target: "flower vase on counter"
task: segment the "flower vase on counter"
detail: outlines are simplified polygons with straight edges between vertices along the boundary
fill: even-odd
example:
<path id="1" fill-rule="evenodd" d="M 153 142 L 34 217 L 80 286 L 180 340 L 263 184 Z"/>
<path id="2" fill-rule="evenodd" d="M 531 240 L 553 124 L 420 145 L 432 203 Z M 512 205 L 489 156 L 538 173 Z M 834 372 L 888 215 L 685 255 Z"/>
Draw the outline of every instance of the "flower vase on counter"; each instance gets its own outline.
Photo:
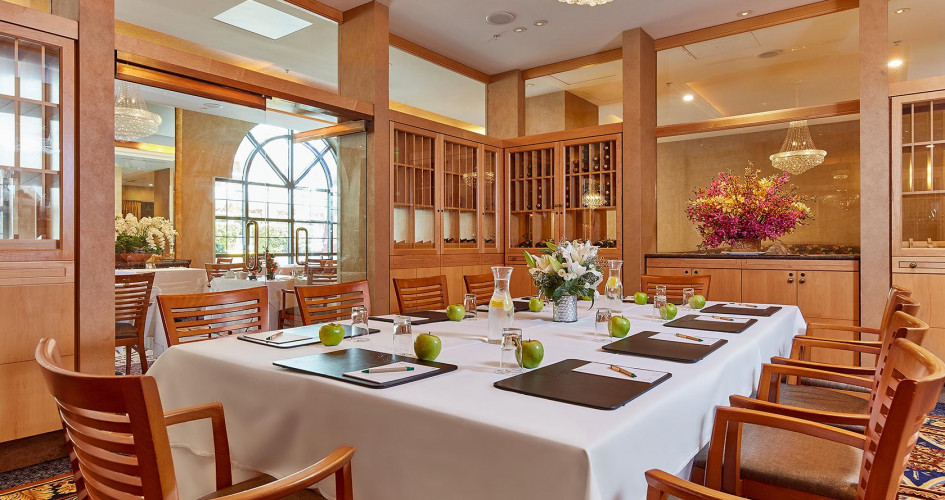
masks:
<path id="1" fill-rule="evenodd" d="M 582 241 L 563 241 L 558 244 L 548 242 L 540 255 L 534 256 L 526 251 L 525 256 L 528 269 L 537 289 L 554 304 L 553 320 L 557 322 L 573 322 L 577 320 L 577 297 L 590 297 L 592 308 L 596 294 L 596 288 L 603 280 L 597 261 L 598 247 Z"/>

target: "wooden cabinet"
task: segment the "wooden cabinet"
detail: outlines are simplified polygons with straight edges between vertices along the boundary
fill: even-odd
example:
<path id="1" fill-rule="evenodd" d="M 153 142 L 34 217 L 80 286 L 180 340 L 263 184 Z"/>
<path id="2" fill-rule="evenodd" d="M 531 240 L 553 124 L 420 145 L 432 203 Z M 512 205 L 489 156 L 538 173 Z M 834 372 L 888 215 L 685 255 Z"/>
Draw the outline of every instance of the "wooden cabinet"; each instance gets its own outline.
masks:
<path id="1" fill-rule="evenodd" d="M 742 289 L 741 270 L 737 265 L 727 261 L 713 261 L 709 259 L 652 259 L 653 265 L 651 265 L 651 259 L 647 259 L 647 274 L 662 276 L 691 276 L 708 275 L 712 277 L 706 299 L 721 301 L 741 301 Z M 634 284 L 629 289 L 625 283 L 625 291 L 636 290 L 640 284 Z"/>

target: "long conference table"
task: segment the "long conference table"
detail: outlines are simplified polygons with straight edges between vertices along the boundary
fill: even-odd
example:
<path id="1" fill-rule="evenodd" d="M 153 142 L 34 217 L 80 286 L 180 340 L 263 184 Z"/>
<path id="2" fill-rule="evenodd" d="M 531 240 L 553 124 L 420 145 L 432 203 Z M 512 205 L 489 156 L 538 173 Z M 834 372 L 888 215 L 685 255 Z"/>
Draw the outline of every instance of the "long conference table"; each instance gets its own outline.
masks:
<path id="1" fill-rule="evenodd" d="M 579 321 L 571 324 L 551 322 L 551 305 L 539 313 L 515 312 L 515 326 L 523 329 L 523 337 L 541 340 L 546 350 L 542 366 L 571 358 L 670 372 L 673 377 L 614 411 L 605 411 L 548 400 L 493 388 L 493 383 L 510 375 L 495 374 L 500 355 L 499 346 L 484 342 L 488 322 L 484 312 L 477 319 L 414 326 L 414 333 L 431 332 L 441 337 L 444 347 L 437 361 L 459 365 L 456 371 L 385 389 L 373 389 L 275 367 L 272 362 L 352 347 L 392 352 L 391 324 L 373 320 L 370 327 L 382 329 L 367 342 L 354 343 L 346 339 L 337 347 L 314 345 L 284 349 L 250 343 L 232 337 L 171 347 L 148 372 L 157 379 L 165 411 L 217 401 L 224 405 L 235 479 L 246 479 L 261 471 L 280 478 L 311 464 L 342 444 L 357 447 L 352 464 L 356 499 L 548 499 L 633 500 L 645 498 L 644 471 L 653 468 L 684 474 L 694 454 L 709 441 L 715 406 L 726 405 L 730 394 L 750 395 L 757 385 L 762 362 L 789 351 L 791 338 L 806 327 L 798 308 L 788 305 L 739 334 L 668 329 L 651 317 L 652 306 L 623 305 L 624 314 L 632 321 L 631 335 L 644 330 L 669 331 L 729 340 L 727 344 L 694 364 L 607 353 L 593 339 L 594 319 L 587 302 L 579 302 Z M 169 429 L 181 497 L 195 498 L 213 491 L 213 453 L 209 421 L 176 425 Z M 324 493 L 334 493 L 331 479 L 318 485 Z"/>

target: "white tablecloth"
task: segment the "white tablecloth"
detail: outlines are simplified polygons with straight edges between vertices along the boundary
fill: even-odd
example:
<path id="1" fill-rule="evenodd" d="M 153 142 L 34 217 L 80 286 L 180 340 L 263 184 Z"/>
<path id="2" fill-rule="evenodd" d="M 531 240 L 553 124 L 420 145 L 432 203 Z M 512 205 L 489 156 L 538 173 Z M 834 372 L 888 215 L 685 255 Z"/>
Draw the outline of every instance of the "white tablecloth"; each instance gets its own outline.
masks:
<path id="1" fill-rule="evenodd" d="M 743 334 L 686 331 L 699 336 L 728 339 L 729 343 L 696 364 L 687 364 L 605 353 L 592 339 L 593 317 L 583 309 L 577 324 L 550 323 L 551 307 L 540 313 L 516 313 L 515 325 L 523 329 L 525 337 L 542 340 L 545 348 L 544 365 L 571 358 L 672 372 L 672 378 L 615 411 L 602 411 L 495 389 L 492 383 L 507 376 L 495 374 L 500 348 L 482 341 L 488 325 L 483 312 L 478 319 L 417 326 L 414 333 L 432 331 L 443 339 L 443 350 L 437 361 L 458 364 L 454 372 L 387 389 L 371 389 L 277 368 L 271 362 L 352 347 L 392 352 L 391 328 L 388 323 L 371 322 L 383 331 L 360 345 L 346 341 L 334 348 L 315 345 L 285 350 L 229 338 L 174 347 L 158 360 L 150 373 L 156 378 L 166 410 L 218 401 L 224 404 L 235 475 L 245 479 L 251 469 L 282 477 L 314 462 L 339 445 L 356 446 L 353 467 L 355 497 L 362 499 L 548 499 L 636 500 L 645 497 L 644 471 L 653 467 L 679 473 L 709 439 L 715 405 L 725 405 L 730 394 L 750 395 L 758 381 L 761 363 L 775 355 L 788 353 L 791 338 L 806 326 L 798 309 L 789 305 L 770 318 L 762 318 Z M 187 423 L 170 429 L 181 497 L 193 498 L 213 490 L 212 443 L 208 423 Z M 648 316 L 652 306 L 627 305 L 624 312 L 632 321 L 631 334 L 646 330 L 667 330 Z M 323 491 L 334 491 L 330 479 L 320 485 Z"/>
<path id="2" fill-rule="evenodd" d="M 207 276 L 205 270 L 192 268 L 157 268 L 155 269 L 123 269 L 115 271 L 116 275 L 121 274 L 138 274 L 154 272 L 155 276 L 152 288 L 152 295 L 146 322 L 146 347 L 152 349 L 154 356 L 158 356 L 167 349 L 167 341 L 155 296 L 163 294 L 171 295 L 203 293 L 207 291 Z"/>
<path id="3" fill-rule="evenodd" d="M 274 330 L 278 329 L 278 314 L 282 306 L 282 290 L 293 290 L 296 284 L 294 279 L 284 276 L 277 276 L 275 280 L 268 280 L 261 278 L 254 280 L 221 277 L 215 278 L 210 282 L 210 291 L 215 292 L 235 290 L 265 286 L 268 290 L 269 316 L 269 322 L 270 330 Z"/>

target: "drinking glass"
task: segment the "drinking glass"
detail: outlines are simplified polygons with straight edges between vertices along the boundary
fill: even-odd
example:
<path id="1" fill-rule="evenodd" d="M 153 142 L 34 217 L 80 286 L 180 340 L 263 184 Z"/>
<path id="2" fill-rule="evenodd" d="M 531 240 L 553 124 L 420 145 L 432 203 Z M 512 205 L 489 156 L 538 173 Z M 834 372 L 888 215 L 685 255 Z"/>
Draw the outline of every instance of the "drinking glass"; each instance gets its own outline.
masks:
<path id="1" fill-rule="evenodd" d="M 695 294 L 694 288 L 684 288 L 682 291 L 682 295 L 683 307 L 687 309 L 692 309 L 689 304 L 691 299 Z"/>
<path id="2" fill-rule="evenodd" d="M 351 342 L 364 342 L 371 341 L 369 337 L 368 314 L 367 308 L 363 306 L 354 306 L 351 311 Z"/>
<path id="3" fill-rule="evenodd" d="M 477 296 L 474 294 L 465 294 L 463 304 L 465 311 L 465 318 L 477 318 Z"/>
<path id="4" fill-rule="evenodd" d="M 393 335 L 393 349 L 396 355 L 413 356 L 414 352 L 413 345 L 414 341 L 412 331 L 411 318 L 404 316 L 397 316 L 394 318 Z"/>
<path id="5" fill-rule="evenodd" d="M 522 365 L 521 367 L 520 353 L 522 338 L 522 330 L 518 328 L 504 328 L 502 331 L 502 338 L 500 346 L 500 356 L 499 367 L 494 373 L 501 374 L 522 373 Z"/>
<path id="6" fill-rule="evenodd" d="M 666 322 L 660 315 L 660 309 L 667 305 L 667 299 L 665 295 L 658 295 L 654 297 L 654 310 L 656 315 L 655 318 L 662 322 Z"/>
<path id="7" fill-rule="evenodd" d="M 666 285 L 655 285 L 655 293 L 653 301 L 653 317 L 656 319 L 660 319 L 659 309 L 661 306 L 657 304 L 657 298 L 662 298 L 662 305 L 665 305 L 666 301 Z"/>
<path id="8" fill-rule="evenodd" d="M 609 327 L 612 316 L 612 310 L 605 308 L 599 308 L 596 313 L 594 341 L 599 342 L 607 342 L 610 338 L 610 334 Z"/>

